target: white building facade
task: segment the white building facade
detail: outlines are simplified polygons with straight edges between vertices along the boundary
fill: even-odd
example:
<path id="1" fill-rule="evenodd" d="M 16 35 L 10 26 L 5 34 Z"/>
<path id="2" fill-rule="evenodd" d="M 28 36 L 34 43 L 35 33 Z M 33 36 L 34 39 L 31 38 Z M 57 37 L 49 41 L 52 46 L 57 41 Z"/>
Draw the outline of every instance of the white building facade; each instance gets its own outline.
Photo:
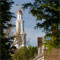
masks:
<path id="1" fill-rule="evenodd" d="M 23 15 L 21 10 L 19 9 L 17 13 L 17 17 L 16 24 L 16 33 L 14 34 L 15 38 L 14 36 L 14 43 L 13 41 L 14 47 L 15 45 L 17 49 L 22 48 L 20 47 L 26 46 L 26 34 L 24 32 L 24 21 L 22 19 L 22 15 Z"/>

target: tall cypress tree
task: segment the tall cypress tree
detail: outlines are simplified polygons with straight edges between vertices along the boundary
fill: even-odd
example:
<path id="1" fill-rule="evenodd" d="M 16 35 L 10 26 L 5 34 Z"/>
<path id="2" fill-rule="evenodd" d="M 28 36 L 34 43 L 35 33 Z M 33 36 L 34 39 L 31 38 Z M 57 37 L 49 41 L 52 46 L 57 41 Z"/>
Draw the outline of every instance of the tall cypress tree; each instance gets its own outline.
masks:
<path id="1" fill-rule="evenodd" d="M 0 0 L 0 59 L 3 60 L 11 60 L 10 49 L 10 38 L 5 35 L 8 33 L 5 32 L 9 26 L 10 26 L 12 25 L 7 23 L 10 21 L 13 16 L 11 12 L 10 11 L 11 8 L 13 3 L 15 3 L 11 0 Z"/>

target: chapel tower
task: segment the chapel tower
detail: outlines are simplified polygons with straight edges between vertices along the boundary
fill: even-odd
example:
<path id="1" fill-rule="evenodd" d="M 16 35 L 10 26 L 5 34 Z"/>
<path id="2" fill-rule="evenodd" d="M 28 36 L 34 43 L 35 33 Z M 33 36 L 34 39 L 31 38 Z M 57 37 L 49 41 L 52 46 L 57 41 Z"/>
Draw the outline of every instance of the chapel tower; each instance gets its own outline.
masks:
<path id="1" fill-rule="evenodd" d="M 13 35 L 15 36 L 14 41 L 14 47 L 15 45 L 17 49 L 22 48 L 20 47 L 26 46 L 26 34 L 24 32 L 24 21 L 22 20 L 22 16 L 23 14 L 21 10 L 19 9 L 17 13 L 17 17 L 16 24 L 16 33 Z"/>

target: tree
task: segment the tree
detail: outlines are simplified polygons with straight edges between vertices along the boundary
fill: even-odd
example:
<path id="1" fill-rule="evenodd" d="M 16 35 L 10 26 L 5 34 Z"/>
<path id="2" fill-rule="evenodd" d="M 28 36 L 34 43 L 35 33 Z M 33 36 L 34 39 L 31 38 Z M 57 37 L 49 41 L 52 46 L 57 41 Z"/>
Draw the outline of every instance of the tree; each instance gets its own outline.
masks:
<path id="1" fill-rule="evenodd" d="M 16 50 L 15 54 L 13 56 L 13 60 L 29 60 L 29 56 L 28 53 L 29 53 L 27 48 L 25 47 L 21 47 L 20 49 Z"/>
<path id="2" fill-rule="evenodd" d="M 12 26 L 13 25 L 8 23 L 11 19 L 13 16 L 11 12 L 10 11 L 11 7 L 13 3 L 13 1 L 11 0 L 0 0 L 0 59 L 3 60 L 11 60 L 10 49 L 10 39 L 12 38 L 8 37 L 7 36 L 6 30 L 9 29 L 7 28 Z"/>
<path id="3" fill-rule="evenodd" d="M 29 52 L 29 56 L 32 60 L 37 54 L 37 47 L 34 47 L 30 46 L 28 48 Z"/>
<path id="4" fill-rule="evenodd" d="M 60 4 L 59 6 L 59 0 L 35 0 L 33 3 L 29 3 L 23 4 L 23 9 L 30 7 L 29 10 L 30 8 L 30 13 L 32 13 L 32 15 L 36 17 L 37 22 L 36 27 L 43 28 L 46 33 L 45 38 L 45 42 L 46 44 L 45 44 L 49 51 L 50 50 L 53 48 L 60 48 L 60 22 L 59 18 L 60 14 L 60 6 L 59 8 Z M 49 37 L 48 39 L 46 38 Z M 54 40 L 54 38 L 55 38 L 55 39 Z M 49 41 L 49 39 L 50 39 L 50 40 Z M 47 43 L 48 43 L 49 44 L 47 44 Z"/>
<path id="5" fill-rule="evenodd" d="M 12 55 L 13 59 L 14 60 L 30 60 L 34 58 L 36 56 L 37 52 L 37 47 L 28 46 L 30 47 L 26 48 L 28 47 L 21 47 L 21 48 L 16 50 L 15 52 L 16 53 Z"/>

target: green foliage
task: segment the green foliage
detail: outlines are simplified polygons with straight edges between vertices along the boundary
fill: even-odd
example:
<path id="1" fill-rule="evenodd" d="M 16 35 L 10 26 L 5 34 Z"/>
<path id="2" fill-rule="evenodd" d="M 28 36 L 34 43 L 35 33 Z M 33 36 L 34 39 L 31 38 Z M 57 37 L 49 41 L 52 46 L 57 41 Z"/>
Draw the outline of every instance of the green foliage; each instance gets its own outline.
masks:
<path id="1" fill-rule="evenodd" d="M 9 39 L 6 35 L 6 32 L 4 32 L 8 29 L 6 28 L 13 26 L 10 24 L 7 23 L 11 20 L 12 16 L 13 17 L 11 12 L 10 11 L 11 5 L 12 7 L 13 1 L 11 0 L 12 1 L 8 0 L 0 0 L 0 60 L 11 60 L 10 49 L 10 37 Z"/>
<path id="2" fill-rule="evenodd" d="M 27 3 L 23 5 L 24 10 L 25 9 L 29 7 L 30 11 L 30 14 L 31 12 L 33 16 L 35 16 L 37 21 L 38 21 L 36 25 L 36 27 L 43 28 L 46 34 L 45 38 L 46 37 L 47 38 L 49 36 L 49 38 L 47 39 L 46 38 L 45 40 L 46 48 L 47 46 L 48 50 L 51 50 L 53 48 L 60 48 L 60 22 L 59 18 L 60 14 L 60 9 L 59 0 L 52 0 L 54 1 L 50 0 L 36 0 L 32 3 Z M 50 37 L 51 39 L 52 40 L 48 40 Z M 56 31 L 55 32 L 55 30 L 56 30 Z"/>
<path id="3" fill-rule="evenodd" d="M 54 48 L 60 48 L 60 31 L 57 27 L 57 30 L 55 25 L 55 28 L 52 29 L 52 33 L 46 34 L 45 37 L 44 41 L 46 42 L 45 45 L 48 49 L 48 51 L 52 50 Z M 47 37 L 48 37 L 48 38 L 47 39 Z"/>
<path id="4" fill-rule="evenodd" d="M 22 47 L 21 49 L 16 50 L 16 52 L 13 57 L 13 60 L 16 60 L 14 59 L 19 60 L 28 60 L 28 56 L 29 58 L 28 53 L 28 49 L 26 47 Z"/>
<path id="5" fill-rule="evenodd" d="M 29 46 L 28 48 L 29 52 L 29 56 L 30 58 L 34 58 L 37 53 L 37 47 L 35 47 Z"/>
<path id="6" fill-rule="evenodd" d="M 37 48 L 35 47 L 29 46 L 28 48 L 26 47 L 22 47 L 19 49 L 17 49 L 15 53 L 12 57 L 13 57 L 13 60 L 31 60 L 29 59 L 34 58 L 34 55 L 37 54 Z"/>

